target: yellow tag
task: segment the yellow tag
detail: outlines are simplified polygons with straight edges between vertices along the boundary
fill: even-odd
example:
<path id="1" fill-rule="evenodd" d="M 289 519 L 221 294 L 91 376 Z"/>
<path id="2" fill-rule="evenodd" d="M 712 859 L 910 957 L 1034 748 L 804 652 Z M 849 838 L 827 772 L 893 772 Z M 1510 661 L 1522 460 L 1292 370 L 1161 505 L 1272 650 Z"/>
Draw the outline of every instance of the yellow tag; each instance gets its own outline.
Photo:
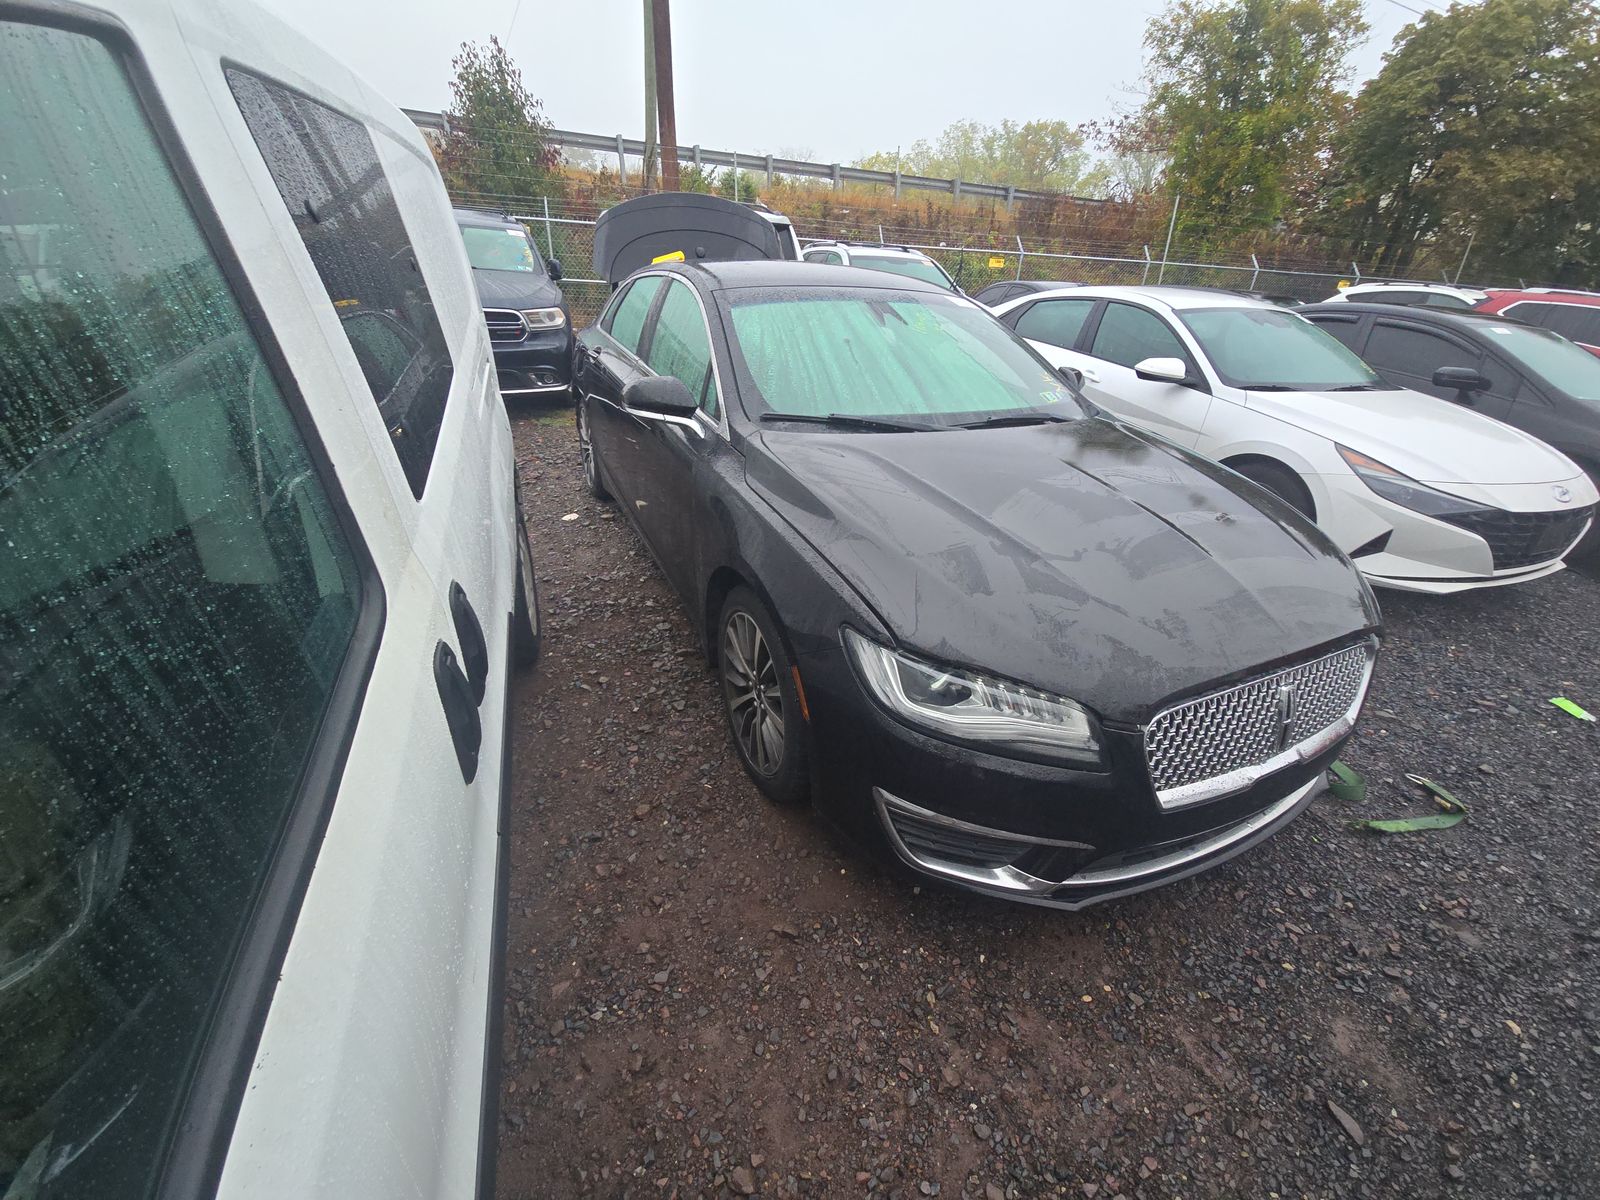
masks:
<path id="1" fill-rule="evenodd" d="M 657 256 L 651 259 L 652 264 L 670 261 L 685 261 L 685 254 L 681 250 L 671 252 Z"/>
<path id="2" fill-rule="evenodd" d="M 988 266 L 992 269 L 1003 269 L 1006 265 L 1006 259 L 1001 256 L 991 255 L 988 259 Z"/>
<path id="3" fill-rule="evenodd" d="M 1350 287 L 1351 285 L 1350 281 L 1341 279 L 1337 282 L 1336 287 L 1337 290 L 1342 291 Z"/>
<path id="4" fill-rule="evenodd" d="M 355 306 L 359 306 L 360 299 L 350 298 L 352 299 L 344 299 L 334 300 L 335 308 L 343 308 Z"/>

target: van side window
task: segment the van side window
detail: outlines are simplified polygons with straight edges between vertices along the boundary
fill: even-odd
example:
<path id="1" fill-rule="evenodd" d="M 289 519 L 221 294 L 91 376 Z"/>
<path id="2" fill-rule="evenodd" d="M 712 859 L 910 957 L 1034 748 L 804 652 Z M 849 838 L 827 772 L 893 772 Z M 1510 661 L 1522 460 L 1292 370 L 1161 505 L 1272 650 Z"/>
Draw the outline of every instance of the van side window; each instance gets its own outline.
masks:
<path id="1" fill-rule="evenodd" d="M 422 497 L 454 374 L 448 347 L 395 200 L 368 131 L 361 123 L 287 88 L 232 67 L 226 73 L 231 90 L 331 300 L 375 400 L 413 495 Z M 401 343 L 411 350 L 403 370 L 395 371 L 388 355 Z M 380 334 L 374 315 L 393 328 Z M 372 337 L 384 341 L 383 351 L 370 345 Z"/>
<path id="2" fill-rule="evenodd" d="M 0 767 L 0 1195 L 149 1197 L 154 1191 L 218 1002 L 325 720 L 343 721 L 330 707 L 364 602 L 358 561 L 295 419 L 115 54 L 83 34 L 0 20 L 0 175 L 12 203 L 0 232 Z"/>
<path id="3" fill-rule="evenodd" d="M 612 308 L 603 325 L 615 340 L 630 352 L 637 353 L 646 316 L 654 299 L 664 280 L 662 275 L 652 275 L 639 278 L 628 284 L 622 297 Z"/>

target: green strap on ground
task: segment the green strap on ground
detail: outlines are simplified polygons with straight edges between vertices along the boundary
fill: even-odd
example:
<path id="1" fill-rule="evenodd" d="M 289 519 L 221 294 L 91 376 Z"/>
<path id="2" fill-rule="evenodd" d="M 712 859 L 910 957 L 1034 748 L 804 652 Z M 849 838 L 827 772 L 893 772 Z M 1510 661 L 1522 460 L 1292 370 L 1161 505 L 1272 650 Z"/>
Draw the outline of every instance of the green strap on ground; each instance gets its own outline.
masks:
<path id="1" fill-rule="evenodd" d="M 1466 805 L 1440 784 L 1419 775 L 1408 773 L 1404 778 L 1430 793 L 1443 812 L 1420 817 L 1374 820 L 1359 820 L 1351 823 L 1350 828 L 1388 834 L 1438 830 L 1451 828 L 1466 818 L 1468 809 Z"/>
<path id="2" fill-rule="evenodd" d="M 1335 798 L 1350 802 L 1359 802 L 1364 800 L 1366 795 L 1366 786 L 1362 776 L 1341 761 L 1336 760 L 1329 769 L 1328 790 Z"/>
<path id="3" fill-rule="evenodd" d="M 1596 718 L 1576 703 L 1565 697 L 1550 698 L 1550 703 L 1568 714 L 1584 721 L 1595 722 Z"/>

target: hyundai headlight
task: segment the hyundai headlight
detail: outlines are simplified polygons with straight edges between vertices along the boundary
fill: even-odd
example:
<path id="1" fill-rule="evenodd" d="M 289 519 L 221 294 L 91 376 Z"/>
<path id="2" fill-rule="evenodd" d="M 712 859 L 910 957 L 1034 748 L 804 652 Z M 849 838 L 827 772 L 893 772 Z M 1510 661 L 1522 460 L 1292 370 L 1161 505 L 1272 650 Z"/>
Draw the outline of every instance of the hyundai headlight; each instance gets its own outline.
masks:
<path id="1" fill-rule="evenodd" d="M 1340 445 L 1336 450 L 1361 481 L 1378 495 L 1405 508 L 1430 516 L 1445 519 L 1475 512 L 1490 511 L 1486 506 L 1434 489 L 1418 482 L 1371 457 Z"/>
<path id="2" fill-rule="evenodd" d="M 1084 707 L 1069 699 L 990 676 L 938 666 L 881 645 L 847 627 L 842 630 L 843 642 L 870 693 L 896 716 L 929 733 L 996 752 L 1096 769 L 1103 764 L 1100 741 L 1094 722 Z"/>
<path id="3" fill-rule="evenodd" d="M 520 314 L 530 331 L 538 331 L 563 328 L 567 323 L 566 315 L 560 307 L 529 310 L 522 310 Z"/>

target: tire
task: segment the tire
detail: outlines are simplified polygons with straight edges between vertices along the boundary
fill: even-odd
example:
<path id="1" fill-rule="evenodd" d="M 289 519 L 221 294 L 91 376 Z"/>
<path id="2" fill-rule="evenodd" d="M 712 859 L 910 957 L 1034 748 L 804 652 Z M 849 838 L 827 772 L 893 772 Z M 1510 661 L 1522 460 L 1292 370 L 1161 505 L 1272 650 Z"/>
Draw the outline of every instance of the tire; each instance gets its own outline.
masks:
<path id="1" fill-rule="evenodd" d="M 1243 463 L 1232 468 L 1237 472 L 1284 501 L 1314 523 L 1316 519 L 1314 503 L 1309 491 L 1299 477 L 1292 470 L 1278 463 L 1257 461 Z"/>
<path id="2" fill-rule="evenodd" d="M 537 586 L 524 519 L 519 507 L 517 514 L 516 529 L 517 538 L 516 557 L 517 570 L 514 609 L 512 656 L 514 666 L 519 670 L 529 669 L 539 658 L 542 640 L 542 617 Z"/>
<path id="3" fill-rule="evenodd" d="M 736 587 L 725 600 L 717 624 L 717 669 L 729 730 L 738 756 L 756 786 L 773 802 L 788 805 L 801 803 L 809 797 L 809 776 L 805 730 L 795 675 L 779 626 L 760 599 L 746 587 Z M 761 682 L 759 689 L 749 686 L 753 676 Z"/>
<path id="4" fill-rule="evenodd" d="M 586 487 L 593 497 L 603 502 L 609 502 L 612 498 L 602 482 L 596 450 L 593 445 L 591 432 L 590 405 L 587 399 L 579 396 L 575 405 L 575 422 L 578 436 L 581 461 Z"/>

